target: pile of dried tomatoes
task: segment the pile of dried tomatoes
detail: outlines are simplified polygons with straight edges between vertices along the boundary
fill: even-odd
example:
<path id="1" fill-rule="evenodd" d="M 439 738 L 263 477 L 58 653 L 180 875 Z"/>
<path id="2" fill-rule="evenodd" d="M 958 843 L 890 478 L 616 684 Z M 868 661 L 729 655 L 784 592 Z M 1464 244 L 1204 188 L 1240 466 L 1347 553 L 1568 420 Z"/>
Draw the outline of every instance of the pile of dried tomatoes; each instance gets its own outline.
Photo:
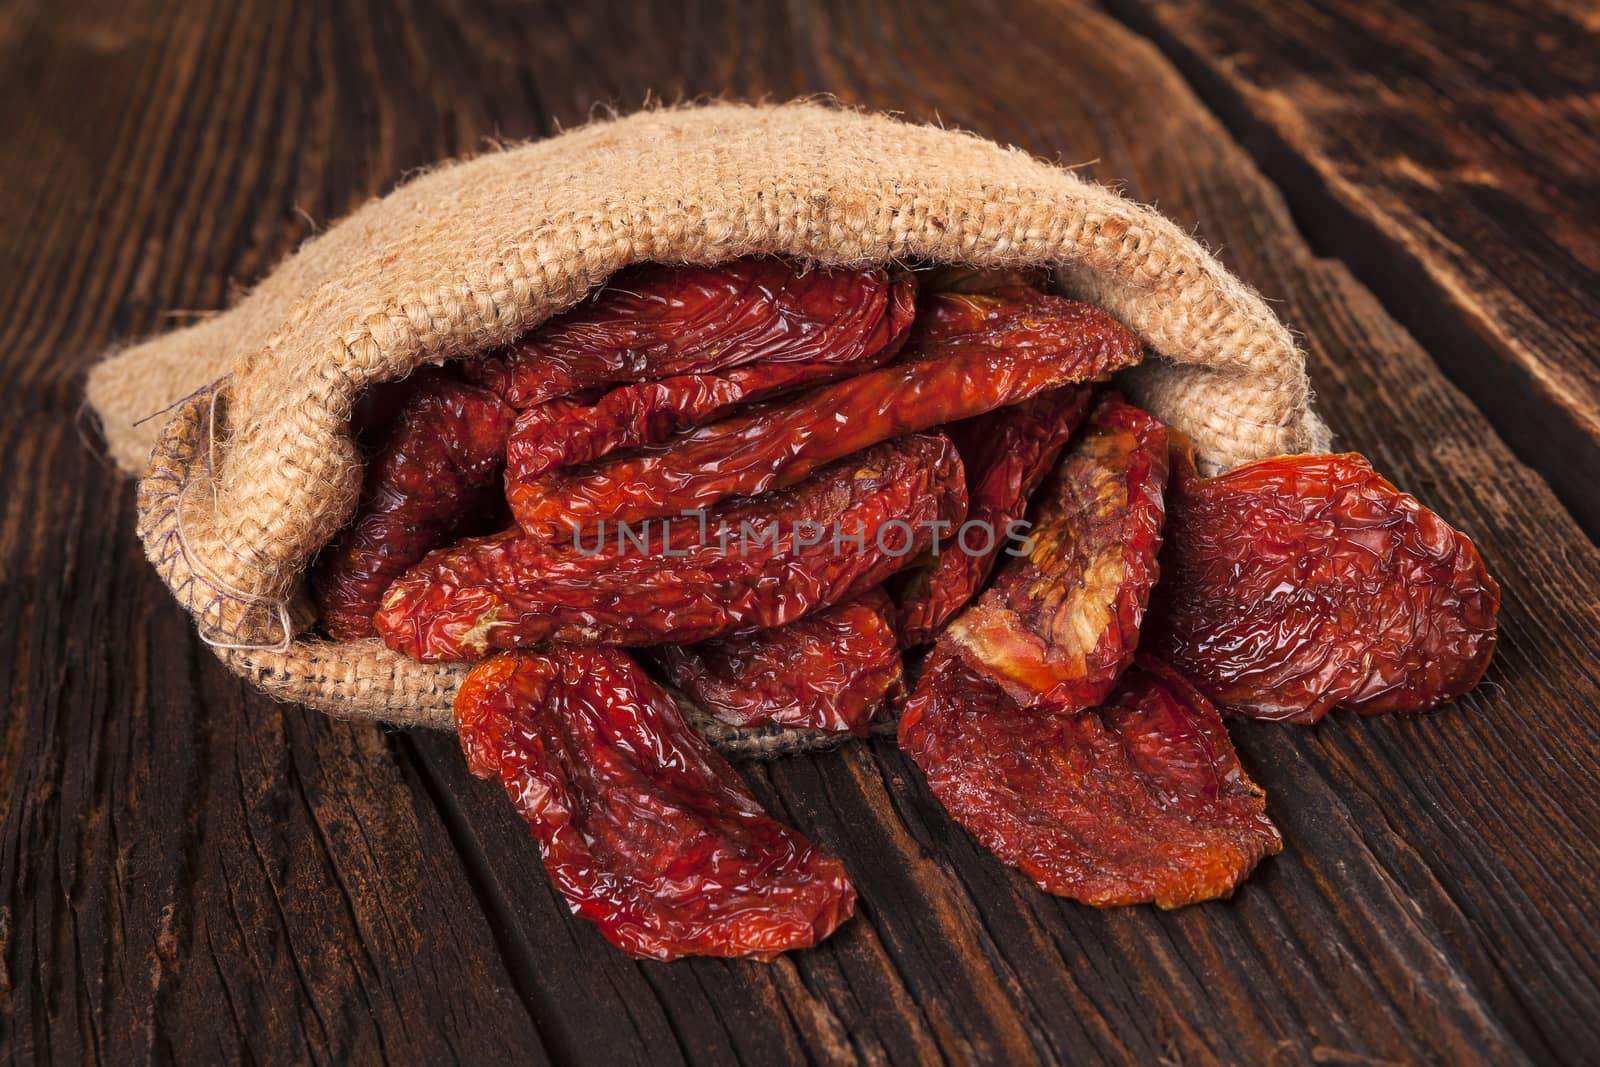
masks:
<path id="1" fill-rule="evenodd" d="M 780 259 L 752 258 L 712 268 L 635 267 L 514 345 L 455 367 L 422 371 L 369 403 L 363 437 L 371 455 L 357 516 L 316 562 L 311 579 L 325 631 L 340 641 L 374 636 L 418 660 L 475 662 L 455 704 L 461 743 L 474 773 L 499 779 L 538 840 L 549 875 L 574 909 L 629 954 L 664 959 L 690 954 L 765 957 L 818 942 L 852 914 L 855 894 L 840 862 L 764 812 L 743 781 L 686 720 L 664 682 L 722 721 L 859 733 L 899 711 L 898 739 L 950 813 L 992 851 L 1049 892 L 1095 905 L 1152 902 L 1169 907 L 1225 895 L 1281 842 L 1218 714 L 1312 723 L 1336 705 L 1367 713 L 1423 710 L 1471 689 L 1493 655 L 1499 591 L 1470 540 L 1351 455 L 1282 456 L 1202 478 L 1186 441 L 1102 383 L 1144 356 L 1138 340 L 1102 310 L 1047 293 L 1031 275 L 953 269 L 803 271 Z M 904 661 L 919 667 L 909 695 Z"/>

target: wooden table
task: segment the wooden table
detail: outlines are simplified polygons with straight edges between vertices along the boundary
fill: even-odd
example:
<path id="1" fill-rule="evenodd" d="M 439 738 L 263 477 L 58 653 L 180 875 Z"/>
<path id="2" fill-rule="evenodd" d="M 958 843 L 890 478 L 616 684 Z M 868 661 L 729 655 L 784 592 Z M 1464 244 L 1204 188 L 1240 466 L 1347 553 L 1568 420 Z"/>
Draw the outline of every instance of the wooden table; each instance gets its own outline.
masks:
<path id="1" fill-rule="evenodd" d="M 960 5 L 821 3 L 326 5 L 20 0 L 0 12 L 0 375 L 7 415 L 0 425 L 0 672 L 8 689 L 0 757 L 0 1046 L 12 1061 L 744 1062 L 1594 1062 L 1600 1055 L 1600 556 L 1600 426 L 1597 21 L 1574 5 L 1479 4 L 1431 17 L 1339 0 L 1308 6 L 1258 0 Z M 632 963 L 567 915 L 498 787 L 470 779 L 451 740 L 342 724 L 256 695 L 216 664 L 142 558 L 131 528 L 131 488 L 88 447 L 80 406 L 83 369 L 111 346 L 224 306 L 294 245 L 426 163 L 579 124 L 599 109 L 716 95 L 781 98 L 816 92 L 974 130 L 1085 169 L 1190 226 L 1303 334 L 1323 410 L 1339 438 L 1474 535 L 1505 587 L 1501 651 L 1483 687 L 1425 718 L 1363 721 L 1341 713 L 1313 729 L 1237 723 L 1232 731 L 1288 842 L 1232 900 L 1181 910 L 1092 910 L 1040 895 L 951 824 L 889 742 L 744 768 L 763 801 L 847 861 L 861 891 L 860 916 L 822 947 L 766 966 L 740 962 Z"/>

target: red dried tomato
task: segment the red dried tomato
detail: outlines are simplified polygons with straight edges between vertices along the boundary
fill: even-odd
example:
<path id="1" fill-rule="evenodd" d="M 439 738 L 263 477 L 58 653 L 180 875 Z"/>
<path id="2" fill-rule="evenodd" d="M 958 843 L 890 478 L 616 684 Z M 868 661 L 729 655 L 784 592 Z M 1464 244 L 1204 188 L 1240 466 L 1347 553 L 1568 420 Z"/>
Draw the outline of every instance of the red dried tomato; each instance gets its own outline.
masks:
<path id="1" fill-rule="evenodd" d="M 1056 463 L 1063 447 L 1086 415 L 1093 392 L 1087 387 L 1069 387 L 1042 394 L 1028 401 L 946 427 L 961 456 L 967 477 L 969 505 L 964 526 L 943 542 L 930 565 L 905 572 L 898 595 L 900 640 L 906 648 L 932 640 L 948 619 L 975 595 L 991 572 L 1005 544 L 1006 534 L 1024 515 L 1029 498 Z"/>
<path id="2" fill-rule="evenodd" d="M 587 300 L 547 322 L 523 340 L 467 365 L 474 380 L 498 392 L 518 410 L 600 386 L 721 370 L 749 363 L 778 362 L 848 364 L 898 346 L 914 312 L 914 282 L 893 280 L 880 268 L 801 271 L 782 259 L 751 257 L 708 268 L 646 264 L 622 270 Z"/>
<path id="3" fill-rule="evenodd" d="M 894 621 L 894 606 L 882 588 L 775 629 L 723 638 L 691 646 L 665 646 L 653 652 L 667 679 L 713 717 L 736 726 L 780 725 L 866 734 L 870 721 L 887 700 L 897 700 L 905 686 Z"/>
<path id="4" fill-rule="evenodd" d="M 506 479 L 511 484 L 529 482 L 551 470 L 594 461 L 614 451 L 658 443 L 683 430 L 724 417 L 744 405 L 868 369 L 891 354 L 887 348 L 876 355 L 850 363 L 765 363 L 720 372 L 686 375 L 614 388 L 593 404 L 567 398 L 552 400 L 524 411 L 517 420 L 507 444 Z"/>
<path id="5" fill-rule="evenodd" d="M 1148 597 L 1156 579 L 1168 461 L 1167 432 L 1158 421 L 1112 394 L 1099 401 L 1081 438 L 1067 452 L 1054 476 L 1038 493 L 1033 511 L 1028 554 L 1003 561 L 991 588 L 951 621 L 940 644 L 1000 685 L 1018 704 L 1053 711 L 1072 711 L 1098 705 L 1132 657 Z"/>
<path id="6" fill-rule="evenodd" d="M 1098 308 L 1036 293 L 1028 301 L 979 296 L 945 296 L 942 302 L 959 301 L 959 312 L 940 317 L 950 334 L 916 324 L 921 345 L 900 363 L 828 385 L 789 400 L 761 405 L 630 455 L 508 484 L 508 499 L 519 524 L 531 537 L 556 538 L 580 524 L 603 518 L 633 521 L 711 505 L 728 496 L 756 494 L 796 482 L 818 467 L 883 440 L 987 412 L 1067 383 L 1090 380 L 1139 361 L 1143 353 L 1135 336 Z"/>
<path id="7" fill-rule="evenodd" d="M 1261 859 L 1281 850 L 1281 837 L 1265 814 L 1264 794 L 1243 771 L 1217 711 L 1168 667 L 1144 660 L 1124 673 L 1104 706 L 1072 715 L 1040 715 L 1013 702 L 1000 685 L 936 646 L 901 720 L 899 744 L 925 772 L 932 790 L 952 816 L 1004 862 L 1018 867 L 1044 891 L 1100 907 L 1153 902 L 1165 909 L 1228 895 Z"/>
<path id="8" fill-rule="evenodd" d="M 1075 320 L 1094 335 L 1074 343 L 1098 343 L 1112 350 L 1090 358 L 1094 361 L 1122 363 L 1131 337 L 1125 329 L 1112 329 L 1103 325 L 1111 316 L 1097 307 L 1050 294 L 989 272 L 968 283 L 961 291 L 929 291 L 919 300 L 906 349 L 912 359 L 930 359 L 953 352 L 980 350 L 1030 354 L 1035 358 L 1049 358 L 1070 344 Z"/>
<path id="9" fill-rule="evenodd" d="M 1363 457 L 1354 454 L 1285 456 L 1251 463 L 1210 479 L 1199 477 L 1186 442 L 1175 448 L 1171 519 L 1148 645 L 1173 663 L 1225 710 L 1248 717 L 1310 723 L 1340 704 L 1364 714 L 1423 710 L 1467 692 L 1482 677 L 1495 649 L 1500 592 L 1471 540 L 1377 474 Z"/>
<path id="10" fill-rule="evenodd" d="M 392 585 L 374 622 L 389 647 L 425 661 L 478 659 L 492 648 L 528 647 L 544 641 L 638 646 L 697 642 L 741 630 L 779 626 L 877 585 L 929 547 L 935 522 L 959 523 L 966 506 L 963 472 L 953 446 L 942 436 L 910 436 L 859 453 L 798 485 L 706 516 L 705 530 L 691 517 L 645 528 L 646 540 L 604 542 L 604 526 L 571 542 L 542 543 L 511 534 L 471 541 L 434 553 Z"/>
<path id="11" fill-rule="evenodd" d="M 469 768 L 478 777 L 499 779 L 538 841 L 549 877 L 577 915 L 594 922 L 609 941 L 631 955 L 666 960 L 688 955 L 738 956 L 769 960 L 785 950 L 815 945 L 852 914 L 856 895 L 840 862 L 768 816 L 736 773 L 684 719 L 674 702 L 621 650 L 569 647 L 546 654 L 502 654 L 476 666 L 462 685 L 455 702 L 456 723 Z"/>
<path id="12" fill-rule="evenodd" d="M 319 557 L 309 578 L 324 628 L 336 640 L 355 640 L 373 634 L 373 616 L 389 583 L 431 551 L 468 532 L 487 515 L 504 515 L 498 478 L 514 413 L 496 394 L 432 371 L 420 374 L 393 418 L 387 439 L 367 467 L 363 490 L 354 520 Z"/>

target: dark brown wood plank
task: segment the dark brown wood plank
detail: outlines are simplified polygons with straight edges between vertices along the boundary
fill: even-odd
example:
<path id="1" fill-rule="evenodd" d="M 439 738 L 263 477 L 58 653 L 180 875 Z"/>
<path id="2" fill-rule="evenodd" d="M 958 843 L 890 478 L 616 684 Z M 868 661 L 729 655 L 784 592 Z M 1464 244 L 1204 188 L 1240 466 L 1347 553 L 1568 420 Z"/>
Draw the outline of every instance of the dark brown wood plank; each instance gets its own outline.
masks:
<path id="1" fill-rule="evenodd" d="M 1600 358 L 1594 345 L 1600 326 L 1600 194 L 1600 115 L 1593 102 L 1600 79 L 1600 26 L 1591 7 L 1529 0 L 1414 4 L 1352 0 L 1289 5 L 1265 0 L 1112 0 L 1112 9 L 1158 41 L 1284 191 L 1298 222 L 1318 249 L 1344 259 L 1490 418 L 1520 457 L 1545 476 L 1592 536 L 1600 536 Z"/>
<path id="2" fill-rule="evenodd" d="M 438 817 L 383 733 L 279 708 L 226 676 L 140 572 L 146 564 L 125 518 L 132 494 L 82 447 L 67 412 L 15 419 L 0 439 L 9 459 L 0 476 L 10 520 L 3 531 L 8 610 L 0 620 L 0 663 L 9 688 L 0 773 L 5 799 L 0 845 L 3 1046 L 14 1060 L 82 1063 L 154 1058 L 211 1063 L 238 1059 L 543 1058 L 543 1045 Z"/>
<path id="3" fill-rule="evenodd" d="M 280 168 L 264 218 L 251 184 L 274 172 L 273 99 L 287 71 L 235 77 L 248 55 L 274 65 L 314 29 L 273 5 L 240 20 L 231 9 L 108 8 L 87 20 L 44 3 L 9 8 L 0 22 L 0 93 L 31 106 L 7 109 L 0 162 L 0 270 L 7 418 L 1 422 L 0 663 L 8 693 L 0 753 L 0 998 L 0 1048 L 12 1062 L 493 1060 L 546 1060 L 546 1047 L 435 809 L 387 734 L 276 706 L 225 675 L 149 575 L 129 522 L 132 489 L 87 448 L 79 433 L 79 377 L 93 354 L 118 336 L 165 327 L 168 309 L 215 307 L 227 299 L 231 277 L 249 278 L 308 232 Z M 349 209 L 361 184 L 346 172 L 331 179 L 343 200 L 301 202 L 326 214 Z M 297 179 L 327 174 L 306 166 Z"/>
<path id="4" fill-rule="evenodd" d="M 1091 9 L 1007 2 L 947 13 L 923 3 L 460 6 L 82 5 L 70 11 L 40 1 L 0 15 L 0 93 L 38 102 L 0 118 L 0 381 L 29 413 L 0 428 L 0 664 L 9 688 L 0 764 L 0 1045 L 14 1061 L 501 1059 L 662 1062 L 1144 1062 L 1585 1061 L 1600 1047 L 1600 932 L 1596 928 L 1600 706 L 1600 559 L 1547 490 L 1342 265 L 1313 256 L 1275 191 L 1151 46 Z M 451 740 L 338 725 L 252 697 L 214 663 L 141 561 L 131 534 L 127 493 L 76 441 L 77 375 L 102 344 L 163 326 L 170 311 L 216 308 L 309 233 L 433 159 L 582 122 L 595 107 L 718 93 L 781 98 L 814 91 L 977 130 L 1118 181 L 1200 232 L 1307 336 L 1324 409 L 1341 438 L 1476 535 L 1507 588 L 1504 647 L 1486 687 L 1447 711 L 1412 721 L 1333 720 L 1309 731 L 1251 724 L 1234 730 L 1248 767 L 1266 784 L 1289 845 L 1233 901 L 1175 912 L 1088 910 L 1039 895 L 951 824 L 889 742 L 747 769 L 764 802 L 846 859 L 862 891 L 861 915 L 824 946 L 768 966 L 737 962 L 633 963 L 567 915 L 497 787 L 469 779 Z"/>

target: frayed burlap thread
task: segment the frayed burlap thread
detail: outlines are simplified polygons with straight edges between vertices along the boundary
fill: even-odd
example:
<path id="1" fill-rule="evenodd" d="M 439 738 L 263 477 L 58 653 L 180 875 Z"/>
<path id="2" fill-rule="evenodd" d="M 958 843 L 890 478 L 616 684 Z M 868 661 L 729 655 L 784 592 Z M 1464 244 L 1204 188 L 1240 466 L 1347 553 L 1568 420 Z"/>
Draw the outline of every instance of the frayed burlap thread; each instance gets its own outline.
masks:
<path id="1" fill-rule="evenodd" d="M 410 725 L 446 726 L 460 667 L 417 665 L 372 642 L 341 645 L 300 636 L 311 620 L 299 591 L 307 562 L 352 513 L 361 471 L 348 425 L 352 404 L 372 384 L 401 378 L 423 363 L 466 358 L 515 338 L 578 300 L 621 267 L 640 261 L 711 263 L 753 254 L 781 254 L 824 266 L 925 259 L 988 266 L 1049 265 L 1064 288 L 1115 313 L 1159 356 L 1123 382 L 1139 401 L 1194 439 L 1204 463 L 1217 469 L 1269 454 L 1326 448 L 1327 432 L 1313 412 L 1302 354 L 1265 303 L 1166 218 L 1062 169 L 970 135 L 809 103 L 773 107 L 717 105 L 645 112 L 429 171 L 306 243 L 232 310 L 114 354 L 91 372 L 88 393 L 116 462 L 144 475 L 139 496 L 140 533 L 150 558 L 224 662 L 271 694 L 338 714 Z M 719 745 L 761 755 L 834 739 L 712 728 Z M 184 398 L 164 426 L 149 416 Z"/>

